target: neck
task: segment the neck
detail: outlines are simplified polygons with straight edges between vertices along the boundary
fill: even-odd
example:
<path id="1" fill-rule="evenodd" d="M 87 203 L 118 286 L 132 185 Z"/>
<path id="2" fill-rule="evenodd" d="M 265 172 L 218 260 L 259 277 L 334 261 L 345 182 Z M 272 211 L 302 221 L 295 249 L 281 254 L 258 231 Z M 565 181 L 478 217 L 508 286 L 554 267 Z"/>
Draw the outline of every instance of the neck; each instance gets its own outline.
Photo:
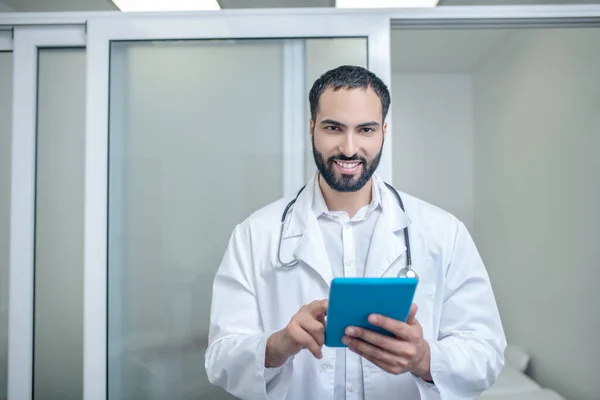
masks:
<path id="1" fill-rule="evenodd" d="M 319 185 L 323 195 L 326 205 L 330 211 L 345 211 L 350 217 L 353 217 L 359 209 L 369 204 L 372 200 L 372 185 L 373 179 L 370 179 L 359 191 L 353 192 L 340 192 L 331 188 L 319 174 Z"/>

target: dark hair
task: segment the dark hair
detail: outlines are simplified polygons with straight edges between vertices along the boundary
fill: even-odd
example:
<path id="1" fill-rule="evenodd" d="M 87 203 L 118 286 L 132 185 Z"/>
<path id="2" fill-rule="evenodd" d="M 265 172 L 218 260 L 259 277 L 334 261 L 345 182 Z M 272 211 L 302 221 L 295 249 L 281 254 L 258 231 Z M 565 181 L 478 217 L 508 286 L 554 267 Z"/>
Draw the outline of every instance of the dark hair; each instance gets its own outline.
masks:
<path id="1" fill-rule="evenodd" d="M 383 117 L 384 121 L 390 108 L 390 94 L 387 87 L 380 78 L 370 71 L 362 67 L 345 65 L 328 71 L 319 77 L 314 83 L 310 91 L 309 96 L 311 119 L 315 121 L 319 98 L 328 87 L 336 90 L 343 88 L 347 89 L 354 88 L 361 88 L 366 89 L 371 87 L 380 99 L 382 104 Z"/>

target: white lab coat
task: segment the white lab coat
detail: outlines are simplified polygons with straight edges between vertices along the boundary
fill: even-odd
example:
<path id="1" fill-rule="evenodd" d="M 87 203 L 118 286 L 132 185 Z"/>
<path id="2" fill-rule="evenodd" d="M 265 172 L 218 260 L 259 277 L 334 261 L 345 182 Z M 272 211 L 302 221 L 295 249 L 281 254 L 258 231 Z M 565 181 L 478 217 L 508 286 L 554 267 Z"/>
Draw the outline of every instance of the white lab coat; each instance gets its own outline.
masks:
<path id="1" fill-rule="evenodd" d="M 265 370 L 264 363 L 266 341 L 272 333 L 283 328 L 302 305 L 328 297 L 329 285 L 333 277 L 316 217 L 311 209 L 315 183 L 311 180 L 297 199 L 283 232 L 281 259 L 286 262 L 298 257 L 302 262 L 290 269 L 280 269 L 277 255 L 282 213 L 291 198 L 281 199 L 255 212 L 236 227 L 214 281 L 210 321 L 209 344 L 205 358 L 205 367 L 209 381 L 241 399 L 258 399 L 321 400 L 333 398 L 336 349 L 323 347 L 323 359 L 317 360 L 308 350 L 304 350 L 276 370 Z M 376 176 L 375 183 L 381 186 L 383 211 L 375 229 L 364 276 L 394 276 L 407 264 L 403 229 L 408 223 L 413 267 L 421 279 L 414 298 L 419 308 L 417 316 L 431 349 L 431 372 L 436 384 L 430 384 L 410 374 L 391 375 L 363 358 L 364 390 L 365 400 L 407 399 L 472 399 L 491 386 L 503 367 L 506 341 L 488 276 L 477 250 L 464 225 L 449 213 L 401 192 L 406 214 L 401 209 L 392 192 Z"/>

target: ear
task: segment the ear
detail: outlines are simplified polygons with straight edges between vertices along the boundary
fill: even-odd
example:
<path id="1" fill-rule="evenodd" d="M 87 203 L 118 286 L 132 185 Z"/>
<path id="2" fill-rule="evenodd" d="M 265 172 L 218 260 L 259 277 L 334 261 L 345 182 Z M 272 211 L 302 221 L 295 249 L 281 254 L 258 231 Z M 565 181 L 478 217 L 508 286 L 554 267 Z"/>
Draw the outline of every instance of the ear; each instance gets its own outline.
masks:
<path id="1" fill-rule="evenodd" d="M 312 139 L 314 131 L 315 126 L 315 122 L 311 119 L 309 125 L 309 134 L 311 138 Z"/>
<path id="2" fill-rule="evenodd" d="M 384 122 L 382 128 L 383 135 L 383 139 L 385 140 L 387 131 L 387 124 L 388 126 L 387 122 Z"/>

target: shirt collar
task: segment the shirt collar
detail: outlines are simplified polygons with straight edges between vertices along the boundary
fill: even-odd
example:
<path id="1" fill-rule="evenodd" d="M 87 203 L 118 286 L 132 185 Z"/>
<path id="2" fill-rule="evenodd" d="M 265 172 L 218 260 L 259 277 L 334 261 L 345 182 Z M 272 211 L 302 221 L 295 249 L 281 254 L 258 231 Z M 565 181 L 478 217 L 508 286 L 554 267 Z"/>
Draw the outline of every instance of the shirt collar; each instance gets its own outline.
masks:
<path id="1" fill-rule="evenodd" d="M 314 183 L 314 194 L 312 208 L 316 216 L 319 217 L 322 215 L 331 215 L 331 211 L 329 211 L 319 184 L 320 177 L 320 173 L 316 172 Z M 365 217 L 381 206 L 381 188 L 375 174 L 372 177 L 372 201 L 368 206 L 365 213 Z"/>

